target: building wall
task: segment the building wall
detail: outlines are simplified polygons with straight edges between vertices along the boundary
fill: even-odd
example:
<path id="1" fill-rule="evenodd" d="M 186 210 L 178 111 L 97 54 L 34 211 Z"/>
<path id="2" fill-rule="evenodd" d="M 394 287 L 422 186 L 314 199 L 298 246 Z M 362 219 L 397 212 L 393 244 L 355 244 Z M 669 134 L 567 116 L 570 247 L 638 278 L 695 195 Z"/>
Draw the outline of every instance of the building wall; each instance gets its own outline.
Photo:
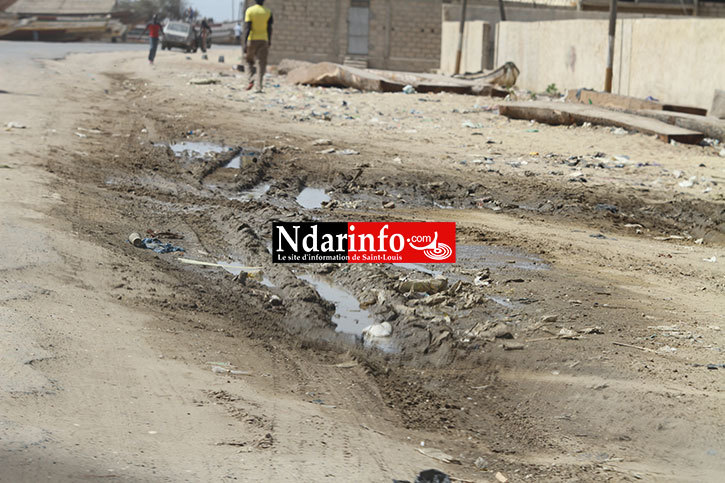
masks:
<path id="1" fill-rule="evenodd" d="M 464 29 L 460 73 L 475 73 L 480 72 L 488 68 L 492 61 L 489 57 L 492 51 L 491 44 L 491 24 L 483 21 L 467 21 Z M 444 74 L 451 75 L 455 74 L 455 67 L 460 27 L 459 22 L 443 22 L 440 70 Z"/>
<path id="2" fill-rule="evenodd" d="M 419 71 L 425 71 L 437 68 L 439 64 L 441 39 L 441 0 L 369 0 L 369 46 L 368 65 L 372 68 Z M 285 58 L 317 62 L 322 61 L 343 62 L 347 54 L 348 22 L 348 10 L 353 2 L 358 7 L 366 2 L 346 0 L 267 0 L 265 5 L 272 9 L 274 16 L 274 32 L 270 58 L 273 63 Z"/>
<path id="3" fill-rule="evenodd" d="M 707 109 L 711 105 L 714 89 L 725 89 L 725 19 L 685 18 L 671 19 L 657 18 L 617 20 L 615 45 L 613 92 L 642 98 L 652 96 L 664 102 L 691 105 Z M 520 88 L 542 91 L 553 82 L 559 89 L 582 88 L 603 89 L 608 45 L 608 22 L 604 20 L 566 20 L 546 22 L 500 22 L 496 42 L 496 64 L 512 60 L 522 71 L 516 84 Z"/>

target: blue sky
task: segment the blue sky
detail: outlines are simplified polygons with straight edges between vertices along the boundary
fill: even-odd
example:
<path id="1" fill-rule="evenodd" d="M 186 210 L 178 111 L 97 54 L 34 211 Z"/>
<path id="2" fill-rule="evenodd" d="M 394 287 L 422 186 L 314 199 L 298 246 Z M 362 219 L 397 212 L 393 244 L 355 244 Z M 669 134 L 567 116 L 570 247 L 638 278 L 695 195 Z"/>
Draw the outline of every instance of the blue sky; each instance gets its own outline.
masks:
<path id="1" fill-rule="evenodd" d="M 232 15 L 232 3 L 234 7 L 235 16 L 239 16 L 239 8 L 240 0 L 192 0 L 188 2 L 193 8 L 199 10 L 202 17 L 212 17 L 216 22 L 224 20 L 230 20 Z"/>

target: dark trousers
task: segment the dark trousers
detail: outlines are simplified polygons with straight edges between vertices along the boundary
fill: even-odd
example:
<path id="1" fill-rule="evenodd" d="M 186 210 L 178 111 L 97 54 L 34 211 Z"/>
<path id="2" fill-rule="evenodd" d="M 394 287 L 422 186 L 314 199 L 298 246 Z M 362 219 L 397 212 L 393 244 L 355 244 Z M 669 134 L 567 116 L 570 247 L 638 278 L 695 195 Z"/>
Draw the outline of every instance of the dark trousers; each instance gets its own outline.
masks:
<path id="1" fill-rule="evenodd" d="M 158 38 L 152 38 L 154 37 L 150 38 L 150 50 L 148 58 L 150 62 L 153 62 L 155 58 L 157 49 L 158 48 L 159 40 Z"/>

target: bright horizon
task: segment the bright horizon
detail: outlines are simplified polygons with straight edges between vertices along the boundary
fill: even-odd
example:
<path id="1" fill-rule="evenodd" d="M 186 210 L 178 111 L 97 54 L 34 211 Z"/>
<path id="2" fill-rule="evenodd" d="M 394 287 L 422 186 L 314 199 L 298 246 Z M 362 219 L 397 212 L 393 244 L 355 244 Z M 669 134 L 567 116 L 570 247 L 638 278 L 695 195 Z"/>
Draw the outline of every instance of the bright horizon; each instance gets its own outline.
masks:
<path id="1" fill-rule="evenodd" d="M 215 22 L 234 20 L 232 17 L 232 5 L 234 9 L 234 14 L 236 18 L 240 18 L 239 10 L 240 8 L 240 0 L 193 0 L 188 3 L 195 9 L 199 11 L 201 17 L 209 17 L 213 18 Z"/>

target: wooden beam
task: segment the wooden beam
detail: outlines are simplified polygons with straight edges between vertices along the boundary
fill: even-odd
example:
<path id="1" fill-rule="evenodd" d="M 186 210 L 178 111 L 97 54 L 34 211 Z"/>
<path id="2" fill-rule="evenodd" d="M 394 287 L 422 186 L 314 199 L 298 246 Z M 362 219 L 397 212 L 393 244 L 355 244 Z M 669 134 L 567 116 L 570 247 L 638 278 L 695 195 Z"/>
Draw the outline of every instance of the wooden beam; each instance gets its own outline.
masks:
<path id="1" fill-rule="evenodd" d="M 634 110 L 646 109 L 653 110 L 661 110 L 679 112 L 683 112 L 691 114 L 705 116 L 707 113 L 706 109 L 689 106 L 661 103 L 663 102 L 641 99 L 635 97 L 583 89 L 569 89 L 566 94 L 565 101 L 569 102 L 600 106 L 617 109 Z"/>
<path id="2" fill-rule="evenodd" d="M 554 125 L 563 125 L 580 124 L 586 122 L 599 125 L 621 127 L 628 130 L 654 135 L 665 142 L 674 141 L 689 144 L 697 144 L 705 137 L 702 133 L 679 127 L 654 119 L 588 105 L 538 101 L 531 102 L 519 102 L 503 103 L 499 105 L 499 112 L 508 118 L 531 120 Z"/>
<path id="3" fill-rule="evenodd" d="M 708 117 L 679 112 L 656 110 L 649 110 L 645 109 L 630 112 L 633 114 L 651 118 L 686 129 L 702 132 L 705 136 L 725 142 L 725 121 L 709 116 Z"/>

